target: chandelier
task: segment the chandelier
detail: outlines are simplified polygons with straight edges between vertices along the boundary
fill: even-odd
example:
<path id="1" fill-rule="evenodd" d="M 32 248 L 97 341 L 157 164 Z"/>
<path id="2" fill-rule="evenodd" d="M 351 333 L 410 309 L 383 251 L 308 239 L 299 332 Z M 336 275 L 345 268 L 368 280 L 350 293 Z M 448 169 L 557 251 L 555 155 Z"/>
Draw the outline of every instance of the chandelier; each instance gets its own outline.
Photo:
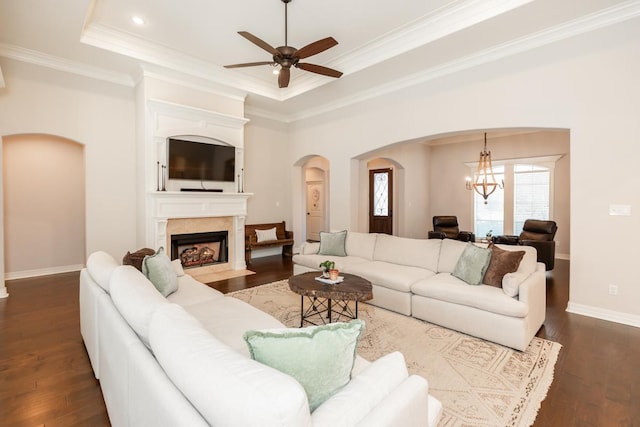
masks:
<path id="1" fill-rule="evenodd" d="M 487 150 L 487 135 L 485 131 L 484 136 L 484 150 L 480 153 L 480 157 L 477 170 L 473 180 L 469 177 L 466 178 L 466 190 L 474 190 L 484 199 L 484 203 L 487 204 L 488 197 L 498 188 L 504 188 L 504 182 L 502 181 L 498 184 L 493 172 L 491 160 L 491 152 Z"/>

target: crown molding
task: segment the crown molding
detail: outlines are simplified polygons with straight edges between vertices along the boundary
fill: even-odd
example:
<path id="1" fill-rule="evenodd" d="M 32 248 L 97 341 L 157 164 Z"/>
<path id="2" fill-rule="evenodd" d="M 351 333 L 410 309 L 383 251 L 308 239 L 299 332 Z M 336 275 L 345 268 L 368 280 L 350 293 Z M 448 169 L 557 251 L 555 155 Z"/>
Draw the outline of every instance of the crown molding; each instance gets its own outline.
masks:
<path id="1" fill-rule="evenodd" d="M 247 92 L 233 88 L 229 86 L 217 84 L 210 81 L 197 78 L 193 76 L 177 72 L 149 64 L 144 64 L 140 67 L 142 71 L 135 84 L 142 82 L 145 78 L 149 78 L 188 88 L 194 89 L 198 91 L 224 97 L 238 101 L 244 102 L 246 100 Z"/>
<path id="2" fill-rule="evenodd" d="M 126 74 L 112 71 L 102 68 L 66 59 L 29 49 L 4 43 L 0 43 L 0 56 L 48 68 L 53 69 L 107 82 L 129 87 L 134 87 L 134 81 L 131 76 Z"/>
<path id="3" fill-rule="evenodd" d="M 554 27 L 531 34 L 478 52 L 386 83 L 353 96 L 344 97 L 318 107 L 308 109 L 290 115 L 288 122 L 293 122 L 313 117 L 413 86 L 447 75 L 475 67 L 537 48 L 575 36 L 629 20 L 640 16 L 640 1 L 632 0 L 585 16 Z"/>
<path id="4" fill-rule="evenodd" d="M 214 83 L 233 87 L 248 92 L 252 92 L 271 99 L 282 100 L 282 94 L 272 85 L 268 85 L 261 80 L 239 74 L 183 53 L 142 39 L 102 24 L 88 23 L 83 29 L 80 39 L 82 43 L 103 49 L 184 74 L 207 80 Z"/>

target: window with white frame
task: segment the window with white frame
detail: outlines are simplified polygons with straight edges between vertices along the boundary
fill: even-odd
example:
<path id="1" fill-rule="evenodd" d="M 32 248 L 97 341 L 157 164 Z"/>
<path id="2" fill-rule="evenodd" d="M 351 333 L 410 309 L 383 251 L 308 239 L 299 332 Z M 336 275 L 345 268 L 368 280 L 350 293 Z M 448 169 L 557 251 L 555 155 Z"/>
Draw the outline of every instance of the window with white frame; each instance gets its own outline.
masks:
<path id="1" fill-rule="evenodd" d="M 497 182 L 504 180 L 504 189 L 497 188 L 495 192 L 485 201 L 481 195 L 473 190 L 474 204 L 474 228 L 476 236 L 482 238 L 489 233 L 493 235 L 511 234 L 518 235 L 522 230 L 523 225 L 526 219 L 539 219 L 544 220 L 551 219 L 552 214 L 553 186 L 553 172 L 555 163 L 561 156 L 552 156 L 540 158 L 507 160 L 494 162 L 493 169 Z M 478 165 L 467 165 L 473 170 Z"/>

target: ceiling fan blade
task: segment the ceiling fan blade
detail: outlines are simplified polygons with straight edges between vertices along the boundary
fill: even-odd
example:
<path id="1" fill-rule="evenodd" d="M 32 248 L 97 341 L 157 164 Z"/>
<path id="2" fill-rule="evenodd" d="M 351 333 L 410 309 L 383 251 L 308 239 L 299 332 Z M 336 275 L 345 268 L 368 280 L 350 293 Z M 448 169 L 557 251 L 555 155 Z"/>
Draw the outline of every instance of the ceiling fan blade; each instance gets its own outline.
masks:
<path id="1" fill-rule="evenodd" d="M 279 88 L 283 88 L 288 87 L 288 86 L 290 79 L 290 68 L 284 68 L 284 67 L 280 70 L 279 74 L 278 79 Z"/>
<path id="2" fill-rule="evenodd" d="M 242 63 L 239 64 L 225 65 L 224 68 L 231 68 L 248 67 L 266 65 L 272 65 L 275 63 L 272 61 L 262 61 L 262 62 Z"/>
<path id="3" fill-rule="evenodd" d="M 296 52 L 296 56 L 300 59 L 306 58 L 315 55 L 328 49 L 338 44 L 338 42 L 332 37 L 328 37 L 307 45 L 303 47 Z"/>
<path id="4" fill-rule="evenodd" d="M 238 34 L 239 34 L 259 47 L 272 54 L 273 55 L 277 55 L 280 53 L 276 49 L 264 41 L 248 32 L 244 31 L 239 31 Z"/>
<path id="5" fill-rule="evenodd" d="M 341 77 L 343 74 L 342 72 L 326 67 L 313 64 L 305 63 L 299 63 L 295 66 L 301 69 L 307 71 L 327 76 L 337 78 Z"/>

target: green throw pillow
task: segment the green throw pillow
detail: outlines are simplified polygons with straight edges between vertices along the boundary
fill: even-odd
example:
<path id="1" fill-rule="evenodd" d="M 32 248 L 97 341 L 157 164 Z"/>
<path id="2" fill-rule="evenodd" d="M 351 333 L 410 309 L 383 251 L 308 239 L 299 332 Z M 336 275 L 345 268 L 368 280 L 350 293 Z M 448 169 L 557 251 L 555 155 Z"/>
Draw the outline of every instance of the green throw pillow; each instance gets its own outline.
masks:
<path id="1" fill-rule="evenodd" d="M 469 243 L 458 260 L 453 270 L 452 275 L 471 285 L 480 285 L 490 262 L 491 256 L 491 250 L 487 248 L 482 248 L 470 243 Z"/>
<path id="2" fill-rule="evenodd" d="M 344 231 L 332 233 L 326 232 L 320 232 L 320 247 L 318 253 L 320 255 L 338 256 L 342 257 L 346 256 L 345 244 L 347 233 L 346 229 Z"/>
<path id="3" fill-rule="evenodd" d="M 178 290 L 178 281 L 176 271 L 170 260 L 164 251 L 164 247 L 160 247 L 154 255 L 147 256 L 143 259 L 142 266 L 142 273 L 149 279 L 162 295 L 165 297 Z"/>
<path id="4" fill-rule="evenodd" d="M 296 379 L 304 388 L 308 398 L 311 412 L 351 381 L 351 373 L 355 361 L 357 344 L 364 327 L 364 321 L 356 319 L 348 323 L 336 323 L 297 329 L 290 328 L 259 331 L 247 331 L 243 336 L 248 345 L 252 359 L 276 369 Z"/>

